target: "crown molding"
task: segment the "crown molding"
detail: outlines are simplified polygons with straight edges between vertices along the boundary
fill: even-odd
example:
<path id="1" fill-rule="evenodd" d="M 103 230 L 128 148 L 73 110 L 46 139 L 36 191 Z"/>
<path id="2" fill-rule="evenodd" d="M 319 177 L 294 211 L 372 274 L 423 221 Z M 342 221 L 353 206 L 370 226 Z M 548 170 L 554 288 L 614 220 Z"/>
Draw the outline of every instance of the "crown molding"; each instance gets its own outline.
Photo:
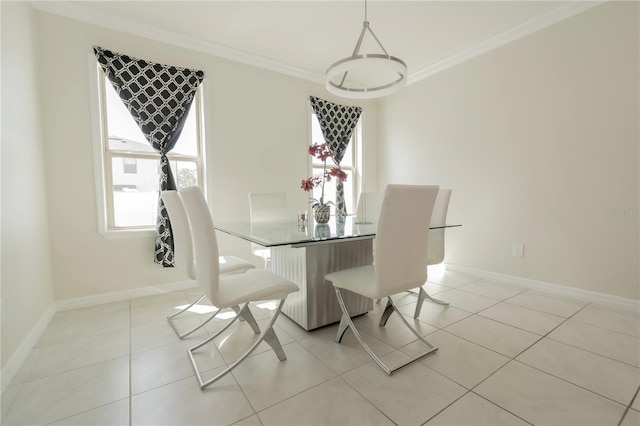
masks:
<path id="1" fill-rule="evenodd" d="M 472 59 L 483 54 L 543 29 L 554 24 L 579 14 L 601 4 L 605 3 L 610 0 L 583 1 L 579 0 L 575 0 L 570 3 L 549 13 L 501 33 L 483 42 L 462 51 L 430 66 L 409 75 L 407 84 L 411 84 L 421 80 L 449 68 Z"/>
<path id="2" fill-rule="evenodd" d="M 283 74 L 324 85 L 325 79 L 324 74 L 315 73 L 304 69 L 218 44 L 204 41 L 155 28 L 128 18 L 110 13 L 96 14 L 94 10 L 76 2 L 68 1 L 32 1 L 32 6 L 36 9 L 44 12 L 61 16 L 177 46 Z M 575 0 L 563 7 L 513 28 L 425 68 L 409 74 L 407 80 L 408 85 L 416 82 L 507 44 L 604 3 L 610 0 L 599 0 L 591 1 Z"/>
<path id="3" fill-rule="evenodd" d="M 234 61 L 317 83 L 324 84 L 324 75 L 311 72 L 297 67 L 215 43 L 205 42 L 199 39 L 193 38 L 156 28 L 119 15 L 105 12 L 98 14 L 90 8 L 75 2 L 67 1 L 32 1 L 32 6 L 40 11 L 123 32 L 165 43 Z"/>

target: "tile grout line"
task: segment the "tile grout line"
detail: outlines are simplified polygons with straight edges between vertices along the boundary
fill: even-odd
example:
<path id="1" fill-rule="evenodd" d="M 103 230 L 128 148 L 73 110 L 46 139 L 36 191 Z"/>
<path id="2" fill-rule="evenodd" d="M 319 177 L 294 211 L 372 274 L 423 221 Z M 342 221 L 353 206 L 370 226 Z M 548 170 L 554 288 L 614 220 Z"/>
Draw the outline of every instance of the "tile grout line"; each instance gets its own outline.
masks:
<path id="1" fill-rule="evenodd" d="M 374 363 L 374 361 L 372 360 L 363 364 L 337 376 L 338 378 L 348 386 L 361 397 L 375 408 L 375 409 L 392 423 L 397 426 L 397 423 L 390 418 L 377 404 L 370 400 L 364 395 L 347 380 L 342 377 L 342 375 L 346 374 L 356 368 L 359 368 L 369 363 Z"/>
<path id="2" fill-rule="evenodd" d="M 515 359 L 535 345 L 546 338 L 589 353 L 600 356 L 604 358 L 622 363 L 628 365 L 627 363 L 584 349 L 548 337 L 551 333 L 571 319 L 580 312 L 590 306 L 591 301 L 563 321 L 544 335 L 538 340 L 515 356 L 512 360 L 520 363 L 557 379 L 574 386 L 613 402 L 624 406 L 625 405 L 607 396 L 601 394 L 593 390 L 586 388 L 567 379 L 563 378 L 534 366 L 520 360 Z M 631 401 L 624 412 L 620 421 L 621 423 L 630 407 L 638 393 L 639 387 Z"/>
<path id="3" fill-rule="evenodd" d="M 523 364 L 527 366 L 535 369 L 543 373 L 555 378 L 563 381 L 584 390 L 594 394 L 618 404 L 624 405 L 606 396 L 600 394 L 590 389 L 585 388 L 566 379 L 562 378 L 516 359 L 518 357 L 535 345 L 541 341 L 546 338 L 556 341 L 548 336 L 555 330 L 560 327 L 580 312 L 593 304 L 589 302 L 583 306 L 568 317 L 563 317 L 556 315 L 554 315 L 564 319 L 560 323 L 543 335 L 539 335 L 540 337 L 534 342 L 530 345 L 514 356 L 506 363 L 483 380 L 479 383 L 472 387 L 469 391 L 475 393 L 472 391 L 485 381 L 502 369 L 507 365 L 513 361 Z M 605 358 L 613 360 L 628 365 L 628 364 L 618 360 L 613 359 L 600 354 L 595 353 L 569 344 L 567 343 L 559 342 L 575 348 L 581 350 L 601 356 Z M 627 407 L 620 421 L 621 423 L 624 418 L 629 410 L 634 400 L 637 396 L 639 388 L 636 392 L 630 403 Z M 471 315 L 468 319 L 474 316 L 478 316 L 484 318 L 480 313 L 485 310 L 491 308 L 489 307 Z M 501 301 L 502 302 L 509 303 L 508 300 L 518 295 L 514 295 Z M 519 329 L 521 328 L 499 321 L 497 322 Z M 496 404 L 492 401 L 486 400 L 506 411 L 511 412 Z M 539 312 L 545 312 L 533 309 L 534 311 Z M 609 330 L 603 327 L 597 327 L 606 330 Z M 447 330 L 441 329 L 439 330 L 447 332 L 445 331 Z M 485 346 L 479 345 L 483 348 Z M 470 343 L 478 344 L 474 342 Z M 574 320 L 579 322 L 579 320 Z M 618 426 L 621 424 L 619 422 Z M 486 349 L 493 350 L 488 348 Z M 477 394 L 478 395 L 482 397 L 481 395 Z"/>
<path id="4" fill-rule="evenodd" d="M 635 336 L 598 326 L 580 321 L 572 318 L 577 314 L 588 306 L 591 306 L 591 301 L 589 303 L 566 319 L 560 324 L 544 336 L 545 337 L 553 341 L 569 346 L 573 348 L 582 350 L 589 353 L 600 356 L 604 358 L 624 364 L 633 367 L 640 369 L 640 366 L 631 364 L 625 361 L 620 360 L 607 355 L 601 354 L 588 349 L 583 348 L 574 345 L 548 336 L 548 334 L 554 331 L 562 325 L 564 325 L 568 320 L 572 320 L 585 325 L 593 327 L 612 333 L 614 333 L 634 338 L 636 338 Z"/>
<path id="5" fill-rule="evenodd" d="M 446 326 L 437 330 L 443 332 L 447 333 L 485 349 L 508 358 L 508 361 L 475 385 L 468 388 L 427 365 L 425 367 L 466 389 L 465 393 L 432 416 L 423 423 L 423 425 L 434 419 L 438 415 L 468 394 L 471 393 L 478 396 L 499 408 L 532 425 L 532 423 L 492 401 L 473 391 L 484 382 L 501 370 L 513 361 L 517 361 L 514 358 L 520 355 L 520 353 L 512 357 L 507 356 L 490 348 L 484 346 L 477 343 L 451 333 L 445 330 Z M 480 314 L 482 311 L 496 305 L 496 304 L 477 312 L 470 312 L 469 316 L 462 319 L 451 324 L 447 325 L 447 327 L 468 318 L 476 316 L 483 318 Z M 525 350 L 541 340 L 545 336 L 542 336 Z M 498 301 L 499 304 L 505 301 Z M 468 292 L 466 292 L 472 294 L 474 293 Z M 516 328 L 518 327 L 510 326 Z"/>
<path id="6" fill-rule="evenodd" d="M 372 401 L 371 401 L 342 376 L 369 363 L 373 363 L 373 360 L 369 360 L 361 364 L 341 373 L 336 372 L 313 352 L 301 344 L 299 340 L 294 338 L 295 342 L 297 343 L 319 362 L 335 374 L 334 376 L 317 384 L 286 399 L 289 399 L 301 394 L 309 390 L 325 384 L 328 382 L 337 378 L 359 395 L 377 411 L 395 425 L 398 425 L 393 420 Z M 365 331 L 370 337 L 383 343 L 381 340 Z M 394 351 L 401 351 L 398 349 L 394 348 Z M 272 407 L 279 404 L 278 403 L 271 406 Z"/>
<path id="7" fill-rule="evenodd" d="M 469 393 L 472 393 L 493 405 L 505 411 L 527 423 L 531 425 L 535 424 L 529 421 L 517 414 L 507 409 L 488 399 L 482 395 L 471 390 L 470 389 Z"/>
<path id="8" fill-rule="evenodd" d="M 421 425 L 423 426 L 453 405 L 460 400 L 470 393 L 471 393 L 471 391 L 465 388 L 466 392 L 464 392 L 461 396 L 457 398 L 440 410 L 430 417 L 424 422 Z M 434 370 L 431 370 L 437 373 L 439 373 Z M 442 374 L 440 374 L 444 377 L 447 377 Z M 429 368 L 428 365 L 427 368 Z"/>
<path id="9" fill-rule="evenodd" d="M 539 342 L 554 330 L 568 320 L 568 318 L 565 318 L 564 321 L 557 326 L 546 334 L 541 336 L 537 340 L 522 351 L 512 357 L 507 357 L 509 360 L 503 365 L 490 374 L 478 383 L 471 387 L 465 395 L 469 393 L 472 393 L 480 397 L 503 410 L 517 417 L 530 424 L 533 424 L 525 419 L 513 413 L 509 410 L 486 398 L 480 394 L 473 391 L 479 387 L 479 386 L 497 373 L 502 370 L 508 365 L 514 362 L 523 363 L 515 358 L 519 356 L 524 352 Z M 499 354 L 505 356 L 505 355 L 498 352 L 494 350 L 481 345 L 479 346 Z M 475 316 L 479 316 L 483 318 L 479 313 L 474 313 L 470 316 L 468 318 Z M 471 343 L 478 345 L 477 343 L 468 340 L 463 338 L 463 340 L 469 341 Z M 543 372 L 547 375 L 549 373 Z M 428 420 L 429 422 L 433 417 Z M 442 330 L 446 332 L 443 328 Z M 535 332 L 531 334 L 536 334 Z"/>
<path id="10" fill-rule="evenodd" d="M 508 358 L 508 361 L 486 377 L 476 384 L 468 388 L 456 382 L 452 379 L 437 371 L 428 366 L 425 366 L 435 372 L 467 389 L 467 392 L 463 396 L 472 393 L 484 399 L 492 404 L 509 413 L 521 419 L 530 424 L 532 423 L 503 407 L 479 394 L 473 391 L 483 383 L 493 376 L 512 362 L 517 360 L 514 359 L 516 358 L 512 358 L 488 348 L 478 345 L 479 346 L 486 349 Z M 461 338 L 462 339 L 469 342 L 477 345 L 477 343 L 469 341 L 465 339 Z M 434 418 L 436 416 L 432 416 L 427 422 Z M 444 410 L 443 408 L 438 414 Z"/>
<path id="11" fill-rule="evenodd" d="M 621 426 L 632 405 L 634 401 L 638 396 L 638 394 L 640 390 L 640 385 L 636 390 L 634 395 L 624 411 L 620 420 L 617 425 L 617 426 Z"/>

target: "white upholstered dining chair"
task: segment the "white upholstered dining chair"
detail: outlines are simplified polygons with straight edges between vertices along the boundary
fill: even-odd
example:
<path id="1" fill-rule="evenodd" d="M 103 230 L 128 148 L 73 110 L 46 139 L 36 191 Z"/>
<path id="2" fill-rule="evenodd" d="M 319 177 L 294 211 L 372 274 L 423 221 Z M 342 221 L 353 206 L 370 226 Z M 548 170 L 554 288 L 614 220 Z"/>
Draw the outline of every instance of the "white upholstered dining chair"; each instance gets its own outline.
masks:
<path id="1" fill-rule="evenodd" d="M 375 362 L 388 374 L 424 356 L 434 352 L 438 349 L 422 336 L 411 326 L 400 312 L 392 299 L 393 295 L 424 285 L 427 279 L 428 242 L 431 213 L 438 191 L 438 186 L 414 185 L 387 185 L 379 218 L 374 246 L 376 254 L 375 264 L 331 273 L 324 277 L 333 284 L 342 315 L 335 341 L 339 344 L 347 329 L 351 329 L 356 338 Z M 387 298 L 387 304 L 379 325 L 384 326 L 392 313 L 396 312 L 401 320 L 418 339 L 426 346 L 426 350 L 410 360 L 392 368 L 385 365 L 374 353 L 364 341 L 355 326 L 345 305 L 342 294 L 343 289 L 374 299 Z"/>
<path id="2" fill-rule="evenodd" d="M 431 229 L 429 234 L 427 266 L 436 265 L 444 262 L 445 248 L 445 228 L 439 229 Z M 440 189 L 437 196 L 433 209 L 431 218 L 430 227 L 434 226 L 445 225 L 447 216 L 448 208 L 452 192 L 452 189 Z M 443 305 L 448 305 L 450 303 L 431 297 L 421 285 L 418 290 L 416 306 L 413 319 L 417 319 L 420 313 L 424 300 L 427 299 L 435 303 Z"/>
<path id="3" fill-rule="evenodd" d="M 161 196 L 170 219 L 172 233 L 174 245 L 174 258 L 175 266 L 182 270 L 192 281 L 196 279 L 195 261 L 193 247 L 193 242 L 191 229 L 185 209 L 180 196 L 178 192 L 174 190 L 162 191 Z M 255 268 L 255 265 L 241 258 L 234 256 L 219 256 L 219 274 L 238 273 L 242 273 L 249 269 Z M 214 317 L 210 317 L 196 326 L 184 332 L 179 330 L 174 320 L 181 314 L 189 310 L 205 298 L 206 294 L 203 293 L 198 299 L 179 311 L 167 317 L 168 322 L 181 340 L 202 327 Z M 247 319 L 252 326 L 255 324 L 255 320 L 247 315 Z"/>
<path id="4" fill-rule="evenodd" d="M 258 224 L 264 222 L 282 222 L 288 220 L 288 201 L 286 193 L 249 193 L 250 219 L 252 224 Z M 264 267 L 266 270 L 271 258 L 271 250 L 268 248 L 255 243 L 251 243 L 252 254 L 262 258 L 264 262 Z"/>
<path id="5" fill-rule="evenodd" d="M 218 248 L 216 234 L 212 217 L 202 193 L 198 187 L 188 187 L 179 191 L 191 226 L 194 243 L 196 270 L 196 280 L 212 303 L 219 309 L 216 313 L 237 305 L 242 307 L 240 313 L 214 334 L 188 350 L 189 357 L 201 388 L 205 388 L 228 373 L 250 355 L 257 346 L 263 341 L 267 342 L 281 361 L 286 360 L 286 356 L 273 327 L 288 294 L 300 290 L 296 284 L 268 271 L 255 269 L 250 269 L 240 274 L 219 275 Z M 249 307 L 250 303 L 263 300 L 279 300 L 278 306 L 266 327 L 241 356 L 230 364 L 221 372 L 204 382 L 201 373 L 194 358 L 193 353 L 213 340 L 227 330 Z"/>

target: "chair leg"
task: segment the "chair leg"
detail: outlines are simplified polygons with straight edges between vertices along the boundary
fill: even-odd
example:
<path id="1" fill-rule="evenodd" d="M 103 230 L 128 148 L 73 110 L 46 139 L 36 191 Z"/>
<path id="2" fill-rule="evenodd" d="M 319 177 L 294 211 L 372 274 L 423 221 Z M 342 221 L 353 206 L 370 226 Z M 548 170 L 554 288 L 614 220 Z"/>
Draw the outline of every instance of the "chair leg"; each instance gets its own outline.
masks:
<path id="1" fill-rule="evenodd" d="M 378 325 L 382 327 L 385 326 L 391 314 L 394 312 L 392 304 L 389 298 L 388 300 L 380 320 Z"/>
<path id="2" fill-rule="evenodd" d="M 263 340 L 267 342 L 273 349 L 280 361 L 286 360 L 286 356 L 278 339 L 273 327 L 284 303 L 285 299 L 281 299 L 277 309 L 267 327 L 260 335 L 258 339 L 250 346 L 248 350 L 224 370 L 207 381 L 203 381 L 201 374 L 194 359 L 193 352 L 210 342 L 228 328 L 235 320 L 243 315 L 243 311 L 248 309 L 249 303 L 244 305 L 240 313 L 233 318 L 224 328 L 209 338 L 188 350 L 189 357 L 201 389 L 204 389 L 231 371 L 252 353 Z"/>
<path id="3" fill-rule="evenodd" d="M 335 339 L 335 343 L 341 343 L 343 337 L 346 331 L 350 326 L 350 320 L 349 316 L 343 313 L 341 319 L 337 332 L 336 338 Z"/>
<path id="4" fill-rule="evenodd" d="M 393 308 L 396 312 L 402 321 L 409 330 L 430 349 L 425 355 L 433 352 L 437 350 L 437 348 L 417 332 L 408 322 L 398 309 L 396 305 L 391 301 Z"/>
<path id="5" fill-rule="evenodd" d="M 374 353 L 364 341 L 361 336 L 359 332 L 353 323 L 347 309 L 341 294 L 340 289 L 336 287 L 335 290 L 339 305 L 343 313 L 340 324 L 339 329 L 343 328 L 343 323 L 346 323 L 346 325 L 342 331 L 342 336 L 347 328 L 351 328 L 356 338 L 373 360 L 380 367 L 389 375 L 392 374 L 392 371 L 382 363 L 382 362 Z M 337 342 L 341 341 L 342 337 L 341 335 L 339 341 L 337 336 L 336 338 Z"/>
<path id="6" fill-rule="evenodd" d="M 418 297 L 416 307 L 413 318 L 416 319 L 418 318 L 420 313 L 423 302 L 426 298 L 435 303 L 447 306 L 449 305 L 449 303 L 432 297 L 421 287 L 419 287 L 419 291 L 417 297 Z"/>
<path id="7" fill-rule="evenodd" d="M 265 333 L 264 339 L 267 344 L 273 349 L 277 356 L 280 361 L 283 361 L 287 359 L 286 355 L 283 349 L 278 337 L 273 328 L 269 328 Z"/>
<path id="8" fill-rule="evenodd" d="M 246 321 L 250 325 L 256 335 L 260 333 L 260 329 L 258 325 L 249 308 L 243 310 L 237 305 L 232 307 L 237 316 L 239 316 L 239 321 Z"/>
<path id="9" fill-rule="evenodd" d="M 399 369 L 427 355 L 437 351 L 436 347 L 421 336 L 406 320 L 399 311 L 389 296 L 385 310 L 385 314 L 388 309 L 396 312 L 400 317 L 406 327 L 410 329 L 416 337 L 426 345 L 428 349 L 417 356 L 395 367 L 391 368 L 387 367 L 374 353 L 364 341 L 351 319 L 341 294 L 340 289 L 336 287 L 335 290 L 339 305 L 343 313 L 338 332 L 344 334 L 347 328 L 351 328 L 355 336 L 358 341 L 373 360 L 386 374 L 390 375 Z M 388 319 L 389 313 L 384 322 Z M 343 326 L 343 322 L 348 325 Z M 343 336 L 339 336 L 340 341 Z M 339 343 L 337 335 L 336 340 Z"/>

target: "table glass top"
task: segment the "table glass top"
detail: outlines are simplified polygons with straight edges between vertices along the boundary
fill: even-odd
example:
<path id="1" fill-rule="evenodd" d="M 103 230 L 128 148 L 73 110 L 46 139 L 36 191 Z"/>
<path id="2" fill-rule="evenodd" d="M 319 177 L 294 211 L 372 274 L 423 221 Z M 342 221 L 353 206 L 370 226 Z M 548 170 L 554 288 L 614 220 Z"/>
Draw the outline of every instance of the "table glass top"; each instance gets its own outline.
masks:
<path id="1" fill-rule="evenodd" d="M 264 222 L 260 223 L 242 222 L 223 222 L 214 224 L 217 230 L 266 247 L 270 247 L 286 245 L 301 246 L 345 239 L 371 239 L 375 237 L 377 224 L 370 222 L 361 222 L 353 215 L 342 218 L 331 217 L 328 224 L 315 224 L 312 220 L 308 226 L 299 226 L 296 221 L 286 222 Z M 430 229 L 437 229 L 460 226 L 462 225 L 442 225 L 438 226 L 431 226 Z"/>

